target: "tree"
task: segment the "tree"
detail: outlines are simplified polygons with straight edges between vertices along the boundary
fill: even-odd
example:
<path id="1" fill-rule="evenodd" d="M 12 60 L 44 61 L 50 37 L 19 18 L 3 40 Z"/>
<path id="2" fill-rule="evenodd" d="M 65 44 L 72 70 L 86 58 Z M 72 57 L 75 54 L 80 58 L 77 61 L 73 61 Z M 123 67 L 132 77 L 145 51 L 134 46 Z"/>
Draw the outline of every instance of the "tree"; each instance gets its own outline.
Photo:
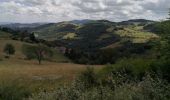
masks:
<path id="1" fill-rule="evenodd" d="M 39 63 L 40 65 L 43 58 L 46 51 L 45 51 L 43 46 L 40 44 L 38 44 L 37 49 L 36 47 L 35 53 L 37 57 Z"/>
<path id="2" fill-rule="evenodd" d="M 170 27 L 169 29 L 170 25 L 170 17 L 169 20 L 163 21 L 158 23 L 156 27 L 158 31 L 157 32 L 161 37 L 161 41 L 157 47 L 156 46 L 157 50 L 157 54 L 159 54 L 157 58 L 158 58 L 156 62 L 155 62 L 151 65 L 152 69 L 152 70 L 157 71 L 157 73 L 161 75 L 161 77 L 165 78 L 166 80 L 170 81 L 170 72 L 169 74 L 170 70 Z M 170 13 L 169 14 L 170 16 Z"/>
<path id="3" fill-rule="evenodd" d="M 168 15 L 169 15 L 167 19 L 170 20 L 170 7 L 169 10 Z"/>
<path id="4" fill-rule="evenodd" d="M 33 33 L 32 32 L 29 36 L 30 40 L 34 42 L 36 42 L 35 34 Z"/>
<path id="5" fill-rule="evenodd" d="M 46 46 L 43 45 L 43 44 L 40 44 L 36 45 L 32 46 L 34 45 L 23 45 L 22 50 L 23 54 L 29 59 L 37 59 L 39 64 L 43 63 L 42 62 L 42 60 L 51 58 L 53 54 L 52 50 Z"/>
<path id="6" fill-rule="evenodd" d="M 20 40 L 23 41 L 28 35 L 29 37 L 29 34 L 27 30 L 26 30 L 20 33 Z"/>
<path id="7" fill-rule="evenodd" d="M 5 52 L 3 53 L 5 53 L 9 56 L 15 54 L 15 49 L 13 45 L 11 44 L 6 44 L 3 51 Z"/>

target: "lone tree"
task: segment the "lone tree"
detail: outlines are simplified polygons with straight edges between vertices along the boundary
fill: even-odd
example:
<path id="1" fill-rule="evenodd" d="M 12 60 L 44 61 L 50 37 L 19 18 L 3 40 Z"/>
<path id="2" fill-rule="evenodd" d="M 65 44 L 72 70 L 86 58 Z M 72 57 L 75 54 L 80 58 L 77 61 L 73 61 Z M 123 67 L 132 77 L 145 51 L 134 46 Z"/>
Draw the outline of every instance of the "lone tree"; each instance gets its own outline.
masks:
<path id="1" fill-rule="evenodd" d="M 51 49 L 46 46 L 42 45 L 43 44 L 40 44 L 36 45 L 32 46 L 34 45 L 23 45 L 22 50 L 23 54 L 28 58 L 26 59 L 37 59 L 40 65 L 42 62 L 42 60 L 46 59 L 50 59 L 52 57 L 53 53 Z"/>
<path id="2" fill-rule="evenodd" d="M 11 55 L 15 54 L 15 49 L 13 45 L 11 44 L 6 44 L 3 51 L 5 52 L 3 53 L 6 53 L 8 57 Z"/>
<path id="3" fill-rule="evenodd" d="M 46 53 L 45 47 L 40 44 L 38 44 L 38 45 L 35 49 L 35 54 L 39 63 L 40 65 L 41 63 L 41 62 L 43 59 Z"/>

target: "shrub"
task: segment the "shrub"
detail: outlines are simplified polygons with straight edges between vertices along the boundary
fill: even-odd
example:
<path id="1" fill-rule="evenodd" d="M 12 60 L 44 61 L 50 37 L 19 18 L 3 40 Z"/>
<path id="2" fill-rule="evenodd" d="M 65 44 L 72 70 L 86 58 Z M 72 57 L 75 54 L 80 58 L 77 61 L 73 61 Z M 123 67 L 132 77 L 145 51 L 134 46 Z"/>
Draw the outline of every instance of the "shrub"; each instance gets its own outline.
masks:
<path id="1" fill-rule="evenodd" d="M 97 77 L 95 73 L 93 68 L 91 67 L 87 67 L 87 69 L 83 72 L 81 74 L 79 77 L 79 78 L 81 81 L 82 83 L 83 81 L 83 85 L 84 84 L 86 88 L 90 88 L 96 85 L 97 85 Z"/>
<path id="2" fill-rule="evenodd" d="M 86 88 L 85 87 L 82 81 L 78 80 L 73 82 L 71 86 L 69 87 L 62 87 L 53 92 L 41 92 L 41 93 L 30 98 L 29 100 L 169 100 L 170 98 L 170 85 L 166 82 L 165 81 L 158 78 L 153 78 L 148 74 L 140 81 L 131 81 L 129 82 L 127 81 L 120 84 L 115 84 L 114 76 L 110 78 L 111 81 L 109 85 L 105 85 L 101 84 L 94 86 L 88 89 Z"/>
<path id="3" fill-rule="evenodd" d="M 6 44 L 4 48 L 4 54 L 5 52 L 8 56 L 11 55 L 15 54 L 15 49 L 13 45 L 11 44 Z"/>
<path id="4" fill-rule="evenodd" d="M 153 61 L 152 59 L 148 59 L 136 58 L 131 58 L 127 59 L 126 58 L 122 59 L 118 61 L 113 65 L 108 65 L 108 66 L 103 68 L 103 70 L 101 70 L 99 74 L 101 75 L 99 76 L 106 75 L 109 73 L 113 73 L 112 74 L 117 76 L 117 74 L 119 74 L 123 75 L 127 77 L 127 79 L 142 79 L 142 77 L 147 73 L 145 72 L 149 72 L 151 68 L 150 67 L 150 66 Z"/>
<path id="5" fill-rule="evenodd" d="M 152 63 L 151 66 L 151 70 L 157 73 L 157 75 L 158 75 L 163 78 L 169 81 L 170 81 L 170 72 L 169 74 L 170 70 L 170 60 L 165 59 L 167 60 L 163 59 L 162 60 L 158 60 Z"/>

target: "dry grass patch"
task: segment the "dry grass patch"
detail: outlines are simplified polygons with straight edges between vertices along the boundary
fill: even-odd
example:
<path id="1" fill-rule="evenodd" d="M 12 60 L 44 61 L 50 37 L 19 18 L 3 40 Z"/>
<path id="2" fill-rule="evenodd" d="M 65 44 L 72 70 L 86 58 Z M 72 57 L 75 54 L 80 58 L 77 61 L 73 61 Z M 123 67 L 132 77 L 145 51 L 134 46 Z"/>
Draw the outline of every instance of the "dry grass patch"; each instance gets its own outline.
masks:
<path id="1" fill-rule="evenodd" d="M 82 65 L 69 63 L 61 63 L 45 62 L 44 61 L 42 65 L 38 65 L 37 62 L 38 61 L 32 61 L 18 60 L 11 59 L 7 60 L 4 60 L 0 62 L 0 81 L 9 81 L 14 80 L 18 82 L 27 86 L 34 91 L 38 91 L 40 89 L 44 89 L 49 90 L 53 89 L 59 85 L 68 84 L 81 72 L 86 69 L 86 65 Z M 91 66 L 94 67 L 96 71 L 97 71 L 103 67 L 101 66 L 97 65 L 95 66 Z"/>

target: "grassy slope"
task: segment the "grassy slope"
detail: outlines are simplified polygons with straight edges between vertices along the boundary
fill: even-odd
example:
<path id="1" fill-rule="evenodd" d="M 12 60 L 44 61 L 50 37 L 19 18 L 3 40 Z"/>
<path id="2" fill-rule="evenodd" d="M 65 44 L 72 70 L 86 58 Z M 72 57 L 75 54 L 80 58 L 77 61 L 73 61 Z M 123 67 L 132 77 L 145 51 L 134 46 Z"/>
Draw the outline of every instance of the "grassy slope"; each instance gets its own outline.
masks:
<path id="1" fill-rule="evenodd" d="M 24 55 L 21 53 L 22 50 L 21 48 L 22 48 L 22 44 L 24 44 L 24 43 L 21 42 L 20 41 L 10 40 L 10 39 L 0 39 L 0 46 L 1 48 L 0 48 L 0 57 L 3 58 L 5 54 L 3 53 L 3 49 L 5 45 L 8 43 L 12 44 L 13 45 L 15 46 L 16 51 L 14 56 L 12 56 L 12 59 L 21 59 L 21 58 L 24 58 Z M 26 43 L 25 44 L 26 44 Z"/>
<path id="2" fill-rule="evenodd" d="M 147 32 L 143 30 L 143 26 L 130 26 L 123 29 L 124 30 L 119 30 L 115 32 L 117 34 L 121 36 L 122 37 L 124 38 L 122 39 L 127 39 L 127 38 L 131 40 L 135 43 L 144 43 L 152 39 L 158 38 L 159 37 L 155 34 L 150 32 Z"/>
<path id="3" fill-rule="evenodd" d="M 40 38 L 48 40 L 64 39 L 68 37 L 70 38 L 71 36 L 71 38 L 75 36 L 76 35 L 73 31 L 74 29 L 79 27 L 78 25 L 66 23 L 67 22 L 61 22 L 63 23 L 51 24 L 44 27 L 42 27 L 40 26 L 39 28 L 35 29 L 34 30 L 35 33 L 39 35 L 39 39 Z"/>
<path id="4" fill-rule="evenodd" d="M 116 31 L 115 32 L 113 27 L 112 29 L 112 27 L 107 29 L 108 32 L 113 32 L 111 33 L 116 34 L 120 36 L 121 38 L 121 40 L 115 43 L 109 45 L 103 48 L 116 48 L 121 46 L 123 44 L 121 44 L 123 41 L 130 40 L 134 43 L 145 43 L 151 40 L 159 38 L 159 36 L 153 33 L 145 31 L 143 28 L 143 26 L 131 25 L 128 26 L 126 26 L 122 29 L 120 29 Z M 106 37 L 108 36 L 102 35 L 105 37 Z"/>
<path id="5" fill-rule="evenodd" d="M 1 38 L 5 38 L 5 39 L 10 37 L 11 34 L 9 33 L 5 33 L 7 32 L 0 31 L 0 40 Z"/>
<path id="6" fill-rule="evenodd" d="M 9 43 L 15 46 L 16 52 L 14 56 L 11 57 L 14 59 L 24 59 L 24 55 L 22 53 L 22 45 L 24 44 L 33 45 L 31 44 L 30 44 L 23 42 L 13 40 L 7 39 L 2 39 L 1 37 L 0 42 L 0 48 L 1 46 L 0 51 L 0 57 L 4 57 L 3 48 L 5 45 L 5 44 Z M 64 55 L 60 53 L 56 50 L 53 51 L 55 51 L 53 57 L 53 61 L 58 62 L 70 61 L 69 60 L 68 58 L 67 60 L 67 58 L 63 56 Z"/>
<path id="7" fill-rule="evenodd" d="M 64 37 L 63 35 L 63 39 L 75 39 L 76 35 L 77 36 L 75 33 L 67 33 Z"/>

